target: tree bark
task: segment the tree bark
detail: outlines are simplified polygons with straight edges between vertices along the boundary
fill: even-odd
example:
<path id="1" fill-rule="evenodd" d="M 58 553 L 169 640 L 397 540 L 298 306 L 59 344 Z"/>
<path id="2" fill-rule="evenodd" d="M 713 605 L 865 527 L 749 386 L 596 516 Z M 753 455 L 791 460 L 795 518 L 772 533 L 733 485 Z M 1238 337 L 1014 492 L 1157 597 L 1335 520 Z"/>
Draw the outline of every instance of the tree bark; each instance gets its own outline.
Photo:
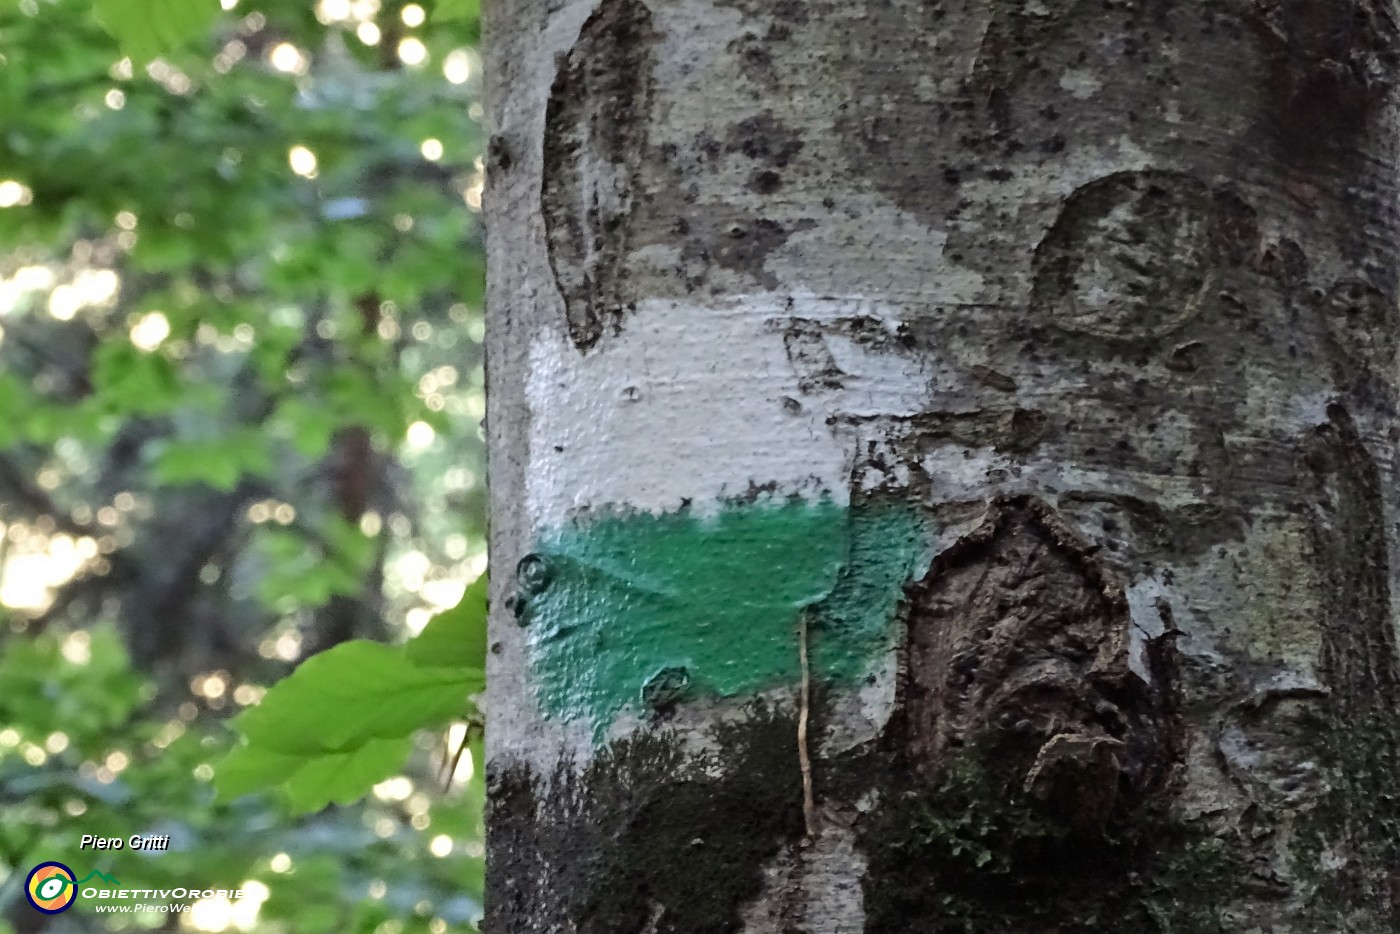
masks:
<path id="1" fill-rule="evenodd" d="M 1101 932 L 1391 932 L 1400 927 L 1400 780 L 1396 616 L 1397 269 L 1397 5 L 1387 0 L 943 0 L 501 0 L 488 11 L 489 432 L 493 507 L 487 921 L 490 934 L 903 934 Z"/>

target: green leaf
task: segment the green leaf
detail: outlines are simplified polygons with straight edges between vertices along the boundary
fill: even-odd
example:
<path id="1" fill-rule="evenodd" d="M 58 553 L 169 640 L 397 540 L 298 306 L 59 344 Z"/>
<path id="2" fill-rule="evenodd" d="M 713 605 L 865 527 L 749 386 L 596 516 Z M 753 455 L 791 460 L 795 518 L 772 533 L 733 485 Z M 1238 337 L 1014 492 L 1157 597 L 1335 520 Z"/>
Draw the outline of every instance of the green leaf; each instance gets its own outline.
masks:
<path id="1" fill-rule="evenodd" d="M 421 666 L 409 660 L 402 647 L 360 640 L 340 644 L 309 659 L 265 695 L 260 704 L 236 717 L 233 725 L 243 734 L 245 745 L 225 758 L 218 771 L 219 794 L 227 799 L 261 787 L 281 784 L 295 807 L 308 810 L 324 800 L 351 801 L 402 764 L 410 749 L 412 734 L 419 729 L 442 725 L 468 710 L 468 696 L 481 690 L 485 679 L 477 669 Z"/>
<path id="2" fill-rule="evenodd" d="M 485 668 L 487 605 L 487 575 L 483 573 L 467 587 L 457 606 L 434 616 L 418 635 L 407 643 L 405 648 L 409 659 L 419 665 L 455 666 L 480 670 Z"/>
<path id="3" fill-rule="evenodd" d="M 364 533 L 357 524 L 335 517 L 325 523 L 323 533 L 333 548 L 335 556 L 360 572 L 368 568 L 373 559 L 375 551 L 375 539 Z"/>
<path id="4" fill-rule="evenodd" d="M 49 404 L 24 381 L 12 374 L 0 373 L 0 449 L 17 443 L 38 440 L 44 436 L 43 428 L 56 416 L 64 415 L 62 410 L 55 411 L 55 407 Z"/>
<path id="5" fill-rule="evenodd" d="M 406 736 L 418 729 L 443 723 L 463 711 L 468 694 L 481 690 L 481 672 L 444 667 L 427 668 L 410 662 L 400 647 L 354 639 L 312 657 L 269 691 L 260 704 L 242 713 L 234 722 L 250 741 L 281 752 L 302 753 L 308 750 L 343 751 L 369 739 Z"/>
<path id="6" fill-rule="evenodd" d="M 270 430 L 279 436 L 287 438 L 298 453 L 309 459 L 319 458 L 327 451 L 336 432 L 344 425 L 334 414 L 304 400 L 289 396 L 279 401 L 275 411 L 269 420 Z"/>
<path id="7" fill-rule="evenodd" d="M 218 765 L 217 780 L 220 798 L 228 799 L 280 784 L 294 810 L 306 812 L 315 811 L 329 803 L 348 804 L 360 798 L 374 785 L 400 770 L 412 750 L 412 736 L 396 738 L 373 739 L 350 751 L 306 756 L 285 754 L 250 745 L 236 748 Z"/>
<path id="8" fill-rule="evenodd" d="M 479 15 L 479 0 L 437 0 L 434 7 L 433 18 L 434 22 L 443 22 L 455 20 L 467 20 L 476 19 Z"/>
<path id="9" fill-rule="evenodd" d="M 153 473 L 157 482 L 168 485 L 202 483 L 219 490 L 232 490 L 244 475 L 266 476 L 272 471 L 273 461 L 266 440 L 253 429 L 230 432 L 222 437 L 167 443 L 155 458 Z"/>
<path id="10" fill-rule="evenodd" d="M 96 395 L 102 402 L 103 411 L 114 414 L 153 415 L 169 411 L 185 400 L 180 377 L 174 364 L 158 352 L 144 353 L 125 340 L 112 340 L 100 344 L 94 352 L 92 380 Z"/>
<path id="11" fill-rule="evenodd" d="M 262 525 L 254 536 L 254 551 L 262 559 L 262 569 L 255 586 L 256 593 L 267 607 L 289 611 L 298 607 L 320 606 L 337 594 L 353 595 L 363 590 L 366 573 L 375 556 L 375 540 L 364 534 L 359 527 L 338 517 L 325 519 L 315 531 L 319 537 L 308 537 L 308 532 Z"/>
<path id="12" fill-rule="evenodd" d="M 402 398 L 375 373 L 363 367 L 351 365 L 341 365 L 323 375 L 324 383 L 323 391 L 327 410 L 344 424 L 361 424 L 376 432 L 380 439 L 395 445 L 401 440 L 408 423 L 404 410 L 416 401 L 410 392 L 407 399 Z"/>
<path id="13" fill-rule="evenodd" d="M 219 9 L 215 0 L 94 0 L 94 13 L 98 21 L 136 65 L 140 65 L 182 46 L 196 38 L 205 36 Z"/>

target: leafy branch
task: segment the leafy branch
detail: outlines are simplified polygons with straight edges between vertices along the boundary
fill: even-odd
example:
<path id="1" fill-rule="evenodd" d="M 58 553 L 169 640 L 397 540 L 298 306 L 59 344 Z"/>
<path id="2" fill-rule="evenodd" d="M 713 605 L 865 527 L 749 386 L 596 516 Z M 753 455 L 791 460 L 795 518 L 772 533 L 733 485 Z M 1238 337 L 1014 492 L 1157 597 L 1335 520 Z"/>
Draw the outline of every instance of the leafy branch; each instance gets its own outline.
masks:
<path id="1" fill-rule="evenodd" d="M 457 606 L 434 617 L 417 637 L 399 646 L 354 639 L 311 657 L 267 693 L 258 706 L 249 708 L 232 721 L 243 741 L 218 764 L 216 782 L 220 797 L 227 800 L 261 789 L 279 787 L 295 810 L 313 813 L 330 803 L 349 804 L 400 769 L 410 753 L 416 731 L 442 727 L 463 717 L 479 726 L 480 718 L 470 698 L 484 690 L 486 614 L 486 579 L 484 574 L 467 588 Z"/>

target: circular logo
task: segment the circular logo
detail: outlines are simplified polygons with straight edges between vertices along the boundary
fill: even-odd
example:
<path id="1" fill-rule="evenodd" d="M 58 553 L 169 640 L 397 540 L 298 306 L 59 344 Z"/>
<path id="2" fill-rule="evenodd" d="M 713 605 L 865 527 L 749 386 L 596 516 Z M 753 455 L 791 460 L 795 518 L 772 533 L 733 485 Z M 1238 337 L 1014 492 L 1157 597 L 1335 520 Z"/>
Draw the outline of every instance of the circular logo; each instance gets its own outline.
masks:
<path id="1" fill-rule="evenodd" d="M 56 914 L 68 909 L 77 898 L 77 889 L 75 877 L 71 869 L 62 863 L 51 861 L 39 864 L 30 871 L 26 880 L 25 895 L 31 905 L 39 911 L 48 914 Z"/>

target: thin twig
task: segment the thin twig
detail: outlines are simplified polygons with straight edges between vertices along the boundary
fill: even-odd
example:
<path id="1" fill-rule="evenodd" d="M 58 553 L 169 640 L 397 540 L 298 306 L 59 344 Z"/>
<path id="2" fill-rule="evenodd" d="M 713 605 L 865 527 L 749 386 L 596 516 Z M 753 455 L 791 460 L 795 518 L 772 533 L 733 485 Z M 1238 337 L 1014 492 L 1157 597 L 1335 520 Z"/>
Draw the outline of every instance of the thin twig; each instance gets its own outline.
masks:
<path id="1" fill-rule="evenodd" d="M 801 673 L 800 707 L 797 730 L 798 755 L 803 787 L 803 809 L 807 840 L 815 839 L 817 833 L 817 821 L 815 805 L 811 762 L 808 744 L 808 725 L 811 699 L 810 672 L 808 649 L 808 615 L 804 612 L 799 616 L 799 650 Z"/>
<path id="2" fill-rule="evenodd" d="M 463 736 L 455 751 L 444 748 L 444 773 L 442 777 L 443 784 L 442 793 L 450 791 L 458 767 L 465 751 L 468 747 L 469 737 L 469 731 L 464 731 Z"/>
<path id="3" fill-rule="evenodd" d="M 462 738 L 455 751 L 451 750 L 446 737 L 444 737 L 444 756 L 443 793 L 450 791 L 457 769 L 462 757 L 469 747 L 471 743 L 481 735 L 482 725 L 477 719 L 467 719 Z"/>

